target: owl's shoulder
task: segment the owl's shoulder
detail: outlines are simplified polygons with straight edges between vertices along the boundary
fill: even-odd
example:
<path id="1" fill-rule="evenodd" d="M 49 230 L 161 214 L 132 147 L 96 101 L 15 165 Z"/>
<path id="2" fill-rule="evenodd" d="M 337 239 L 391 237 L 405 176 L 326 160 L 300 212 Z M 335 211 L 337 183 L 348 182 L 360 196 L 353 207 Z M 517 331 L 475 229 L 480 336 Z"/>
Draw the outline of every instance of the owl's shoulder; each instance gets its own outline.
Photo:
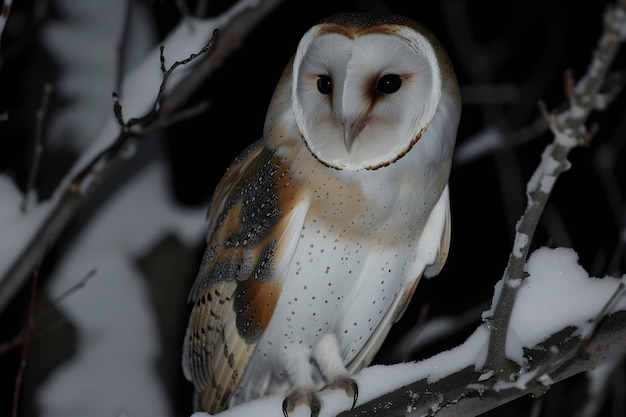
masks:
<path id="1" fill-rule="evenodd" d="M 261 282 L 268 280 L 273 272 L 271 266 L 276 264 L 286 252 L 290 254 L 307 210 L 306 200 L 303 196 L 303 187 L 293 176 L 291 166 L 293 161 L 277 149 L 269 147 L 265 141 L 259 140 L 246 148 L 234 161 L 226 171 L 219 183 L 212 198 L 207 215 L 209 222 L 206 250 L 196 282 L 190 296 L 191 301 L 197 298 L 200 290 L 213 282 L 235 280 L 239 282 L 251 279 Z"/>

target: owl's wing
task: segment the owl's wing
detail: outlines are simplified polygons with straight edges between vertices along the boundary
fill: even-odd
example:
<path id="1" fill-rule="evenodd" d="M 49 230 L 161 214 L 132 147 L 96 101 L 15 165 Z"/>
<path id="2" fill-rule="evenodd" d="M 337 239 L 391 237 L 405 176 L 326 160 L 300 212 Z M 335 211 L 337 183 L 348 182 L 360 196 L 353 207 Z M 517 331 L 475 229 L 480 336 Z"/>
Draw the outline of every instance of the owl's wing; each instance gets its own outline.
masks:
<path id="1" fill-rule="evenodd" d="M 209 208 L 209 231 L 207 246 L 198 275 L 190 293 L 189 300 L 194 303 L 183 347 L 183 370 L 186 377 L 193 382 L 198 396 L 196 405 L 213 414 L 227 407 L 230 399 L 248 364 L 257 343 L 270 320 L 280 293 L 285 273 L 298 241 L 308 205 L 297 199 L 297 188 L 281 159 L 259 141 L 246 149 L 230 167 L 218 185 Z"/>
<path id="2" fill-rule="evenodd" d="M 451 233 L 450 206 L 449 201 L 449 186 L 446 184 L 437 203 L 430 214 L 429 219 L 422 233 L 418 247 L 418 258 L 427 264 L 424 273 L 425 277 L 430 278 L 439 274 L 443 267 L 447 259 L 450 245 Z"/>
<path id="3" fill-rule="evenodd" d="M 411 299 L 422 276 L 431 277 L 440 272 L 447 258 L 450 243 L 451 229 L 448 186 L 446 185 L 437 203 L 430 214 L 419 241 L 417 248 L 417 258 L 412 271 L 404 285 L 381 321 L 363 348 L 348 366 L 348 370 L 352 374 L 369 365 L 378 351 L 391 328 L 392 324 L 398 321 L 404 313 Z"/>

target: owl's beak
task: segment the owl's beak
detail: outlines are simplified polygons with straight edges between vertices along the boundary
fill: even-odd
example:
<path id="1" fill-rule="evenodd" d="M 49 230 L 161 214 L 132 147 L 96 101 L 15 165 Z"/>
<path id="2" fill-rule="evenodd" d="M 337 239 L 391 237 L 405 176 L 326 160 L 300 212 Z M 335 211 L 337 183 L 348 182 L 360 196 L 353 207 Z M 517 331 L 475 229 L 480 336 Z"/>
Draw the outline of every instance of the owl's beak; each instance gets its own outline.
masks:
<path id="1" fill-rule="evenodd" d="M 344 144 L 346 149 L 348 153 L 351 153 L 352 146 L 357 137 L 363 130 L 367 124 L 367 117 L 359 117 L 358 119 L 350 121 L 343 123 L 344 127 Z"/>

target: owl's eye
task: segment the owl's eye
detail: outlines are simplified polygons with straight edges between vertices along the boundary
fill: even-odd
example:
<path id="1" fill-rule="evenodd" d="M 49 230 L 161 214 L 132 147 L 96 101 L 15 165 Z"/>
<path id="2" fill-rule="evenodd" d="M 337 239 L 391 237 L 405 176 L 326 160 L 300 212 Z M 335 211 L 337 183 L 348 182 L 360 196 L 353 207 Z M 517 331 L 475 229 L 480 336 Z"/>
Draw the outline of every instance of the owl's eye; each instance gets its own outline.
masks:
<path id="1" fill-rule="evenodd" d="M 318 76 L 317 85 L 318 91 L 322 94 L 327 95 L 331 93 L 332 91 L 332 82 L 330 76 L 326 75 L 320 75 Z"/>
<path id="2" fill-rule="evenodd" d="M 400 88 L 402 84 L 402 80 L 400 75 L 394 74 L 388 74 L 379 78 L 376 85 L 376 91 L 386 94 L 391 94 L 397 92 Z"/>

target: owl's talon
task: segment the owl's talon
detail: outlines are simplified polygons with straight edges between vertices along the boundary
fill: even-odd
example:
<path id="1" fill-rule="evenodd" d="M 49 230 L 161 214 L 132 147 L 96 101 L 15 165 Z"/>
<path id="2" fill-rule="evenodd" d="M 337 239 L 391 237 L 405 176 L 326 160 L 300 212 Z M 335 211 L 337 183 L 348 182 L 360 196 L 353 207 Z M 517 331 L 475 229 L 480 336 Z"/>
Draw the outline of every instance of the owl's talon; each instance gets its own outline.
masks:
<path id="1" fill-rule="evenodd" d="M 355 380 L 349 377 L 345 376 L 340 376 L 336 378 L 322 389 L 340 389 L 345 391 L 346 395 L 353 398 L 353 403 L 351 409 L 355 407 L 358 397 L 358 385 Z"/>
<path id="2" fill-rule="evenodd" d="M 310 417 L 318 417 L 321 409 L 321 402 L 316 392 L 311 389 L 297 389 L 297 390 L 288 395 L 283 401 L 282 406 L 284 417 L 289 417 L 289 413 L 294 411 L 297 406 L 303 404 L 308 405 L 311 411 Z"/>
<path id="3" fill-rule="evenodd" d="M 353 380 L 350 382 L 352 382 L 351 387 L 353 395 L 353 403 L 351 407 L 351 409 L 354 409 L 355 406 L 358 398 L 358 387 L 357 383 Z"/>

